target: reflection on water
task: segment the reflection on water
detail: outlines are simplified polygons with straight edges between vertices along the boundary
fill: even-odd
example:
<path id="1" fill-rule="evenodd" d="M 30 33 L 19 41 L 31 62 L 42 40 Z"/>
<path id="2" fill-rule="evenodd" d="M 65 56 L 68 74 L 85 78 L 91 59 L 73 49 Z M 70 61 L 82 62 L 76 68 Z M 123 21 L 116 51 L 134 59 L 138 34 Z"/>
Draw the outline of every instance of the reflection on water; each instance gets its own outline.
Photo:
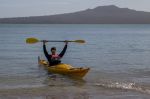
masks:
<path id="1" fill-rule="evenodd" d="M 61 87 L 70 86 L 84 86 L 86 83 L 87 82 L 83 79 L 81 79 L 69 77 L 65 75 L 53 74 L 49 74 L 46 79 L 45 79 L 43 83 L 49 86 L 63 86 Z"/>

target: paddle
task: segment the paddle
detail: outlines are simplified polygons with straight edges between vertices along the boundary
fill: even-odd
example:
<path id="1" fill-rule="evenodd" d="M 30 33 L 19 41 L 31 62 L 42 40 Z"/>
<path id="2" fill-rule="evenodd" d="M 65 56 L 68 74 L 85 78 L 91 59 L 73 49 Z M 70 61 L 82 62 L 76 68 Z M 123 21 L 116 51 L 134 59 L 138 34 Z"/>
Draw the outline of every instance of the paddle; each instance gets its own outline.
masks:
<path id="1" fill-rule="evenodd" d="M 85 41 L 83 40 L 67 40 L 63 41 L 59 40 L 45 40 L 47 42 L 70 42 L 81 43 L 85 43 Z M 39 40 L 36 38 L 27 38 L 26 41 L 27 44 L 34 44 L 39 42 L 43 42 L 44 40 Z"/>

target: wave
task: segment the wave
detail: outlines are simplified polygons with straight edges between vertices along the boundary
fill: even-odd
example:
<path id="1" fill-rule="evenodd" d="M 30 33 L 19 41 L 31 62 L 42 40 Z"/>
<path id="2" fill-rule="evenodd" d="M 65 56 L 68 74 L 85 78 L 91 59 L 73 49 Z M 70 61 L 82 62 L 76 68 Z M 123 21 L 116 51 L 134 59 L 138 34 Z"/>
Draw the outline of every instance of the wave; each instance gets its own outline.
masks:
<path id="1" fill-rule="evenodd" d="M 148 87 L 136 84 L 137 83 L 125 83 L 119 82 L 116 82 L 112 83 L 96 83 L 93 85 L 103 87 L 105 88 L 116 89 L 128 90 L 140 92 L 150 94 L 150 87 Z"/>

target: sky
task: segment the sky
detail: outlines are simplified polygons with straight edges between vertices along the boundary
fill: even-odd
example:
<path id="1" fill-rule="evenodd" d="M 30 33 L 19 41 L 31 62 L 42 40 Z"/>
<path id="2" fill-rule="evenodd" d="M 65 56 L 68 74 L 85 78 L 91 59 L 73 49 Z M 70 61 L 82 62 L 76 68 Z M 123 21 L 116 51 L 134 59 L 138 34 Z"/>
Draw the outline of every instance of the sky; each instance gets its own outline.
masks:
<path id="1" fill-rule="evenodd" d="M 0 18 L 11 17 L 16 17 L 33 16 L 50 15 L 66 13 L 74 12 L 87 9 L 90 8 L 90 9 L 94 8 L 98 6 L 115 5 L 122 8 L 128 8 L 137 10 L 142 11 L 150 12 L 150 0 L 0 0 Z"/>

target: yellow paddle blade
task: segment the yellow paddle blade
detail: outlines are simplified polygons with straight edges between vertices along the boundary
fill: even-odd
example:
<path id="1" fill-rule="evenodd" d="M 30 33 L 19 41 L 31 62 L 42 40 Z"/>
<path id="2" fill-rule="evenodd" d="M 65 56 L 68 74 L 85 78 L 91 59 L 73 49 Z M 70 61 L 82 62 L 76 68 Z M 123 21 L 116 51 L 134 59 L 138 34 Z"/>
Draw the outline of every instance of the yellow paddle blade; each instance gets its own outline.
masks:
<path id="1" fill-rule="evenodd" d="M 39 39 L 34 38 L 27 38 L 26 41 L 26 43 L 31 44 L 33 44 L 41 41 L 37 40 Z"/>
<path id="2" fill-rule="evenodd" d="M 81 43 L 85 43 L 85 40 L 76 40 L 72 42 Z"/>

